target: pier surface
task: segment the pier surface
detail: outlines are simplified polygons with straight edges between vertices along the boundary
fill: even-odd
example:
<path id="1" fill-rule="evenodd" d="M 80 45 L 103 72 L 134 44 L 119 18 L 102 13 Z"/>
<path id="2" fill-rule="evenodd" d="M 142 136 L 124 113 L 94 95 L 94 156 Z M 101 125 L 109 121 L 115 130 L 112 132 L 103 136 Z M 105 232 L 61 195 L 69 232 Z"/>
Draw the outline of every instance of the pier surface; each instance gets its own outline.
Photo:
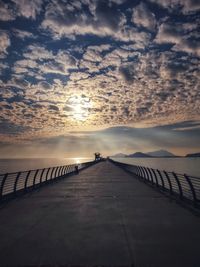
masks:
<path id="1" fill-rule="evenodd" d="M 77 175 L 71 176 L 56 183 L 50 184 L 3 205 L 0 209 L 0 266 L 9 265 L 25 266 L 30 265 L 43 266 L 102 266 L 169 267 L 189 266 L 194 267 L 200 266 L 200 218 L 196 216 L 159 192 L 139 181 L 130 174 L 109 162 L 102 162 L 84 170 Z"/>

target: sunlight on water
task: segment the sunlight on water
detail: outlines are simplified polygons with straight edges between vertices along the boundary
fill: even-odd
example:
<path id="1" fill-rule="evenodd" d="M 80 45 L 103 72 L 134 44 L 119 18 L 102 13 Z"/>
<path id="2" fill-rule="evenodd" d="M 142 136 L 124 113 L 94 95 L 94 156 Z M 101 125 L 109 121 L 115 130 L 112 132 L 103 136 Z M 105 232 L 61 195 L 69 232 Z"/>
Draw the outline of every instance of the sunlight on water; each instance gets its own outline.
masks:
<path id="1" fill-rule="evenodd" d="M 21 159 L 0 159 L 0 173 L 14 172 L 34 169 L 45 168 L 49 167 L 66 165 L 71 164 L 76 164 L 80 163 L 95 160 L 92 158 L 77 157 L 75 158 L 47 158 Z"/>

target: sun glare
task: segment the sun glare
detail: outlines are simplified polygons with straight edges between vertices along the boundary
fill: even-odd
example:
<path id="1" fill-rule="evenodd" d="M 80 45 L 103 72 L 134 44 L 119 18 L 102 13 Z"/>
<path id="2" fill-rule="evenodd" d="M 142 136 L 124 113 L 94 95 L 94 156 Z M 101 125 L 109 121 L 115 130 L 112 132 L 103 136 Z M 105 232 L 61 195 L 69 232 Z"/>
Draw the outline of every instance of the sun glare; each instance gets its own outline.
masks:
<path id="1" fill-rule="evenodd" d="M 73 96 L 68 99 L 67 104 L 68 108 L 70 108 L 71 112 L 72 118 L 77 121 L 85 121 L 88 117 L 90 114 L 90 109 L 92 106 L 91 100 L 87 97 L 83 95 L 81 96 L 76 96 L 78 95 L 74 96 Z"/>

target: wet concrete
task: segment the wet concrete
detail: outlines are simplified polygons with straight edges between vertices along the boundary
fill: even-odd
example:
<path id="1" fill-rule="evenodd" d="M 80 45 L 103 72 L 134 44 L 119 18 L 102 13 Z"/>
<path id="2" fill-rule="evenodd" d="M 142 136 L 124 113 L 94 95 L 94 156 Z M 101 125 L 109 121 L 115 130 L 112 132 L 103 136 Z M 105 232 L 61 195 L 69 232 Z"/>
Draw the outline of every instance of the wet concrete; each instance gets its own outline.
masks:
<path id="1" fill-rule="evenodd" d="M 33 265 L 60 266 L 126 266 L 149 267 L 165 267 L 179 266 L 196 267 L 200 266 L 200 252 L 199 248 L 200 240 L 200 219 L 170 199 L 134 178 L 134 176 L 125 172 L 121 169 L 108 162 L 102 162 L 83 171 L 76 175 L 47 186 L 9 202 L 0 208 L 0 265 Z"/>

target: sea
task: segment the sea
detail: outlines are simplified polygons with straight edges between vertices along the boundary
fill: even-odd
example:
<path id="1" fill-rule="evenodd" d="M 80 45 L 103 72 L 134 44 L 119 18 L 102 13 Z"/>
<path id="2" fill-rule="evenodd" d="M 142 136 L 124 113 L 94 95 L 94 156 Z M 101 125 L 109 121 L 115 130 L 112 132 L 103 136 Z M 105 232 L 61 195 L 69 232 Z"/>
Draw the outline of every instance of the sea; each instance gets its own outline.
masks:
<path id="1" fill-rule="evenodd" d="M 196 157 L 197 158 L 185 158 L 179 157 L 181 158 L 114 158 L 112 159 L 123 163 L 127 163 L 133 165 L 138 165 L 151 168 L 156 169 L 174 172 L 181 174 L 186 174 L 192 176 L 199 177 L 200 179 L 200 158 Z"/>
<path id="2" fill-rule="evenodd" d="M 114 160 L 134 165 L 138 165 L 152 168 L 162 170 L 171 171 L 182 174 L 187 174 L 191 176 L 200 177 L 200 158 L 115 158 Z M 28 158 L 24 159 L 0 159 L 0 174 L 7 173 L 22 171 L 38 169 L 65 165 L 90 161 L 94 160 L 94 158 Z"/>
<path id="3" fill-rule="evenodd" d="M 7 173 L 17 172 L 22 171 L 39 169 L 51 167 L 62 166 L 76 163 L 80 163 L 94 160 L 94 158 L 80 158 L 76 157 L 78 158 L 30 158 L 4 159 L 0 159 L 0 174 Z"/>

